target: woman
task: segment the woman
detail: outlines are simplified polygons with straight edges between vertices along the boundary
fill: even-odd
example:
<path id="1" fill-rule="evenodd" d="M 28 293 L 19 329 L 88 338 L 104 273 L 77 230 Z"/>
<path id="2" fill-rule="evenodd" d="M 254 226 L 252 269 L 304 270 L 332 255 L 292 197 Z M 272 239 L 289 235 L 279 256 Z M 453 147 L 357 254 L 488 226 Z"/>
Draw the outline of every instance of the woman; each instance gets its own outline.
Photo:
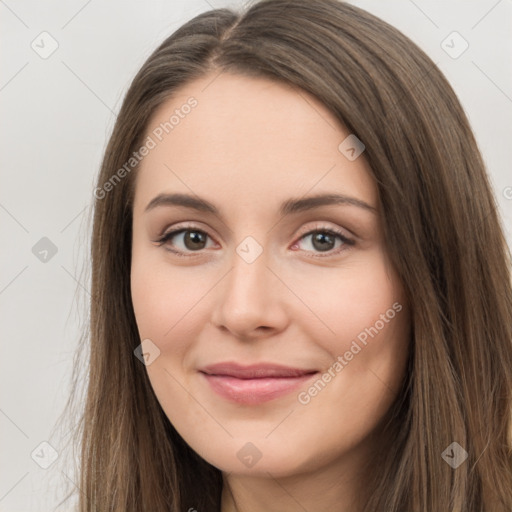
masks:
<path id="1" fill-rule="evenodd" d="M 402 33 L 361 9 L 333 0 L 262 0 L 241 14 L 223 8 L 203 13 L 177 30 L 146 60 L 127 93 L 104 157 L 97 185 L 92 244 L 92 285 L 89 383 L 81 430 L 80 510 L 143 511 L 325 511 L 512 511 L 512 299 L 509 255 L 486 172 L 468 121 L 451 87 L 432 61 Z"/>

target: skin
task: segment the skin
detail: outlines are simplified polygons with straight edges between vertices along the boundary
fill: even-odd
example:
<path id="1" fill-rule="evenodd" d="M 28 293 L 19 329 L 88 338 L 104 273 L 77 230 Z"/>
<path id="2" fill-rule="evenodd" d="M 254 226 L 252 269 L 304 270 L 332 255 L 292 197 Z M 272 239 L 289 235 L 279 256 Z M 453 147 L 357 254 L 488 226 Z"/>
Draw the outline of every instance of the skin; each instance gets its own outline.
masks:
<path id="1" fill-rule="evenodd" d="M 199 102 L 143 159 L 137 175 L 134 201 L 131 281 L 133 305 L 141 340 L 150 339 L 161 352 L 146 368 L 154 391 L 166 415 L 186 442 L 202 457 L 223 472 L 222 511 L 358 511 L 357 496 L 366 491 L 364 466 L 379 447 L 378 424 L 393 402 L 404 377 L 409 343 L 409 313 L 401 284 L 388 259 L 383 239 L 377 189 L 363 154 L 351 162 L 337 147 L 351 133 L 315 98 L 305 92 L 268 80 L 225 73 L 211 74 L 185 86 L 159 108 L 148 125 L 147 136 L 193 96 Z M 311 382 L 289 394 L 258 405 L 235 404 L 214 392 L 197 369 L 209 364 L 233 360 L 243 364 L 267 362 L 318 370 L 321 374 L 349 349 L 360 333 L 374 324 L 397 302 L 401 308 L 355 356 L 307 404 L 299 403 L 298 392 L 310 389 Z M 283 201 L 323 193 L 339 193 L 364 201 L 376 211 L 348 204 L 327 205 L 281 217 L 278 210 Z M 158 194 L 179 192 L 204 198 L 218 207 L 219 215 L 179 206 L 159 206 L 145 212 L 146 205 Z M 154 242 L 164 233 L 183 226 L 187 222 L 208 235 L 197 246 L 186 241 L 182 232 L 161 246 Z M 319 228 L 339 230 L 355 243 L 345 244 L 335 236 L 327 246 L 315 245 L 309 232 Z M 250 235 L 264 251 L 250 264 L 235 249 Z M 236 454 L 250 441 L 262 455 L 256 464 L 248 468 Z M 167 249 L 182 251 L 187 256 L 179 257 Z"/>

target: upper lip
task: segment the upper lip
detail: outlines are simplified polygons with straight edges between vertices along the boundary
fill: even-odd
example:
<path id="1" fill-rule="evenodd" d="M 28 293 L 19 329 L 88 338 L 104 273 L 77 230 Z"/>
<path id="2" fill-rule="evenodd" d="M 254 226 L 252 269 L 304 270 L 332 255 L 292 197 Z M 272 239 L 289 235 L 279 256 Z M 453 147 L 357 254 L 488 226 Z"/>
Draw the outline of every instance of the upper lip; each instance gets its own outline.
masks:
<path id="1" fill-rule="evenodd" d="M 223 362 L 221 363 L 209 365 L 198 370 L 209 375 L 228 376 L 243 379 L 266 378 L 281 378 L 300 377 L 309 374 L 317 373 L 317 370 L 296 368 L 270 363 L 264 363 L 249 365 L 243 365 L 232 362 Z"/>

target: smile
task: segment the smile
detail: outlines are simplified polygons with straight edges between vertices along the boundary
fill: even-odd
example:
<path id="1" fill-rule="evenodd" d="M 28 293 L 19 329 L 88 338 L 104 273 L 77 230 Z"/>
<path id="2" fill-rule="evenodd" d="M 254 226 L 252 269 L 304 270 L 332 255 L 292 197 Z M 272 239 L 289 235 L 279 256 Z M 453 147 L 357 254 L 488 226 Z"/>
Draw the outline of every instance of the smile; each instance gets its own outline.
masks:
<path id="1" fill-rule="evenodd" d="M 237 403 L 254 405 L 266 402 L 288 394 L 298 388 L 319 372 L 317 371 L 286 367 L 272 364 L 263 364 L 248 366 L 244 366 L 234 363 L 221 363 L 199 370 L 214 392 L 226 399 Z"/>

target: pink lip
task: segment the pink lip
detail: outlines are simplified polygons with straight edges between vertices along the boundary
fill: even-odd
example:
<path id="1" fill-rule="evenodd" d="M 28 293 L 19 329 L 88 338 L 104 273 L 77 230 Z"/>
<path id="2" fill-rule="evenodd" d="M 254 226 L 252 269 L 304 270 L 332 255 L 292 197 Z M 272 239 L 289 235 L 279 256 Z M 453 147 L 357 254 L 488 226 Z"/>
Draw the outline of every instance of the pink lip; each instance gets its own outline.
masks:
<path id="1" fill-rule="evenodd" d="M 271 364 L 262 364 L 243 366 L 236 363 L 221 363 L 208 366 L 200 370 L 214 391 L 225 398 L 238 403 L 251 404 L 258 404 L 271 400 L 289 393 L 300 386 L 318 372 L 315 370 L 294 368 Z"/>

